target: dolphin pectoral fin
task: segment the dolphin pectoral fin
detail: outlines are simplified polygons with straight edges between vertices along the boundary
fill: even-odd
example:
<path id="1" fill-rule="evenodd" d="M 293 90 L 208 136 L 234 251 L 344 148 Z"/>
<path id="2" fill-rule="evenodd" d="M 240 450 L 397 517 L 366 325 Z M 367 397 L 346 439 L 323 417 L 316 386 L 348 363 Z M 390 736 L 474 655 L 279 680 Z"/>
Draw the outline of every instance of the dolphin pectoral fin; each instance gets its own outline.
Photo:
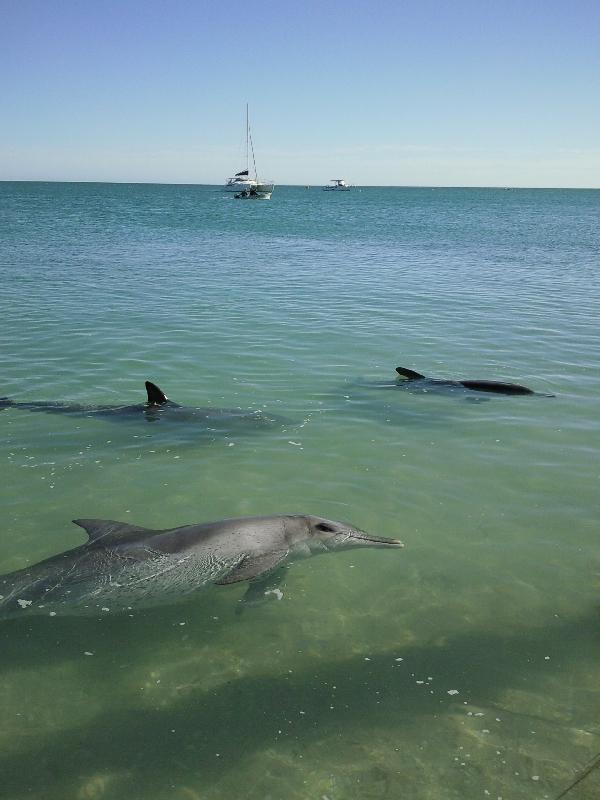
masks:
<path id="1" fill-rule="evenodd" d="M 276 599 L 282 599 L 283 594 L 278 588 L 285 576 L 285 567 L 280 567 L 254 580 L 250 581 L 247 589 L 238 606 L 235 611 L 236 615 L 241 615 L 247 607 L 252 606 L 261 605 Z"/>
<path id="2" fill-rule="evenodd" d="M 77 525 L 81 527 L 87 532 L 90 542 L 95 542 L 102 539 L 117 537 L 121 538 L 127 535 L 137 534 L 148 531 L 148 529 L 112 520 L 92 519 L 76 519 L 72 521 Z"/>
<path id="3" fill-rule="evenodd" d="M 411 370 L 407 368 L 400 367 L 396 367 L 396 372 L 403 377 L 409 380 L 420 380 L 425 378 L 425 376 L 415 371 Z"/>
<path id="4" fill-rule="evenodd" d="M 247 556 L 226 576 L 220 580 L 216 581 L 216 585 L 225 585 L 248 580 L 253 580 L 259 577 L 267 574 L 274 570 L 284 560 L 288 554 L 288 549 L 272 551 L 263 555 L 253 556 Z"/>
<path id="5" fill-rule="evenodd" d="M 157 385 L 149 381 L 145 381 L 145 386 L 147 393 L 147 401 L 149 405 L 162 405 L 168 402 L 168 398 Z"/>

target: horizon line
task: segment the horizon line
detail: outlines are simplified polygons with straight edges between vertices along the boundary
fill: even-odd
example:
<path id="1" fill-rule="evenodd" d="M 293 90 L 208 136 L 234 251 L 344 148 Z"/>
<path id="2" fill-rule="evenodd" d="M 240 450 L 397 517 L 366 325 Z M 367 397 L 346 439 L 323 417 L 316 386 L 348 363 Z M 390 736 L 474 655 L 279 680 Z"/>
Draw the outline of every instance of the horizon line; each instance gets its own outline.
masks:
<path id="1" fill-rule="evenodd" d="M 542 190 L 551 191 L 562 190 L 585 191 L 600 191 L 600 186 L 535 186 L 507 184 L 479 185 L 439 184 L 349 184 L 350 188 L 409 189 L 491 189 L 514 190 Z M 0 178 L 0 183 L 38 183 L 61 184 L 133 185 L 148 186 L 203 186 L 219 188 L 226 185 L 219 183 L 204 183 L 181 181 L 160 181 L 96 180 L 92 179 L 72 180 L 46 179 L 8 179 Z M 328 184 L 282 183 L 273 185 L 277 187 L 304 188 L 322 188 Z"/>

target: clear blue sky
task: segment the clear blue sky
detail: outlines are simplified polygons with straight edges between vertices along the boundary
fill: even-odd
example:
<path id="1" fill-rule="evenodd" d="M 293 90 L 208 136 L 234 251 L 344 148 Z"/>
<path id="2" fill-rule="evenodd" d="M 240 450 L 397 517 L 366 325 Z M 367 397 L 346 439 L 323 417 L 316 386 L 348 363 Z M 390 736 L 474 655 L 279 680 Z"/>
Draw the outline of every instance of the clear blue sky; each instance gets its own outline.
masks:
<path id="1" fill-rule="evenodd" d="M 338 175 L 358 184 L 437 185 L 600 186 L 600 0 L 395 0 L 302 2 L 250 0 L 0 0 L 0 179 L 135 181 L 219 183 L 243 166 L 245 102 L 249 102 L 260 175 L 280 183 L 321 184 Z"/>

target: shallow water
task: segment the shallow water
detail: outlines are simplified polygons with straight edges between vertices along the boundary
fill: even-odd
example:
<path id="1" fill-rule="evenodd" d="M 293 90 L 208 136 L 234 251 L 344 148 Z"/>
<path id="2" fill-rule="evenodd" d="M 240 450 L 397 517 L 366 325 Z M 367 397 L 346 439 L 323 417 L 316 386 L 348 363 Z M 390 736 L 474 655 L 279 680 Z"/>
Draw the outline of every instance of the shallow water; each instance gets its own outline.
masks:
<path id="1" fill-rule="evenodd" d="M 115 519 L 157 528 L 251 514 L 308 513 L 349 521 L 373 533 L 405 540 L 404 551 L 347 551 L 299 562 L 288 570 L 281 599 L 236 614 L 245 586 L 214 587 L 179 605 L 95 619 L 26 616 L 0 623 L 3 723 L 0 727 L 0 798 L 152 800 L 412 798 L 553 798 L 600 748 L 600 556 L 598 545 L 600 286 L 599 191 L 364 189 L 342 194 L 278 186 L 270 203 L 238 203 L 217 187 L 0 183 L 1 394 L 16 400 L 108 404 L 144 402 L 144 379 L 153 380 L 180 404 L 255 410 L 279 420 L 274 426 L 203 426 L 0 409 L 3 529 L 0 541 L 0 573 L 9 572 L 84 542 L 84 535 L 70 520 L 81 516 Z M 514 397 L 370 387 L 394 378 L 397 365 L 442 378 L 482 378 L 523 383 L 541 395 Z M 593 773 L 573 791 L 573 798 L 595 798 L 600 791 L 600 774 Z"/>

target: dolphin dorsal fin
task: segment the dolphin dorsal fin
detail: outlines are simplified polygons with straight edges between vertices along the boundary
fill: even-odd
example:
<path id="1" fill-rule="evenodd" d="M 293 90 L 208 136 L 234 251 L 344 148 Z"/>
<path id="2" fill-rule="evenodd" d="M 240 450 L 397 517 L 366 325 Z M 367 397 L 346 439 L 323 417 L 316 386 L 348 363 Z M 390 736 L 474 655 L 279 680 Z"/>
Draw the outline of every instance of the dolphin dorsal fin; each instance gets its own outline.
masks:
<path id="1" fill-rule="evenodd" d="M 141 527 L 111 520 L 95 519 L 76 519 L 72 521 L 77 525 L 81 527 L 87 532 L 90 542 L 95 542 L 103 538 L 123 537 L 148 530 Z"/>
<path id="2" fill-rule="evenodd" d="M 407 368 L 400 367 L 396 367 L 396 372 L 400 375 L 410 380 L 415 380 L 424 379 L 425 376 L 415 371 L 411 370 Z"/>
<path id="3" fill-rule="evenodd" d="M 161 405 L 168 402 L 168 398 L 157 385 L 149 381 L 145 381 L 145 385 L 147 393 L 147 402 L 151 405 Z"/>

